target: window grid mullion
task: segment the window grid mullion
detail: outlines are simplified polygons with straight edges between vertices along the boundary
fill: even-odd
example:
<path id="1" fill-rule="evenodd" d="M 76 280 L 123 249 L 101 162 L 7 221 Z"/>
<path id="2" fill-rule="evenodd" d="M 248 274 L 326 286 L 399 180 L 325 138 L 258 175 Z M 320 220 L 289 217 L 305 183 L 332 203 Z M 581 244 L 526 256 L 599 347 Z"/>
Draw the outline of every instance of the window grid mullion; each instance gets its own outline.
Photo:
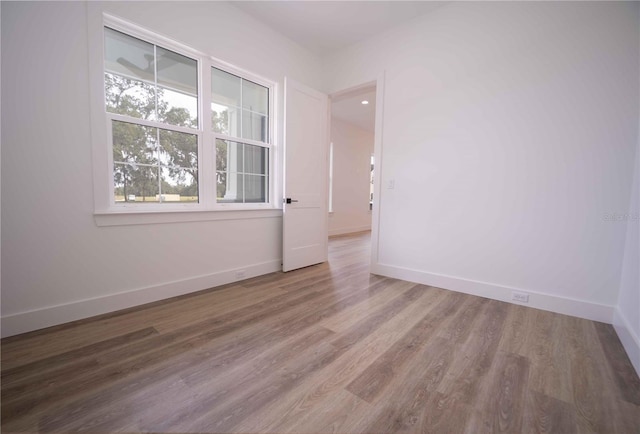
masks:
<path id="1" fill-rule="evenodd" d="M 161 172 L 160 165 L 161 167 L 160 154 L 160 136 L 159 132 L 160 132 L 158 128 L 156 128 L 156 156 L 157 162 L 158 184 L 158 200 L 161 204 L 163 202 L 162 197 L 162 191 Z"/>
<path id="2" fill-rule="evenodd" d="M 156 121 L 150 121 L 142 118 L 138 118 L 130 116 L 115 113 L 107 112 L 106 115 L 108 120 L 114 121 L 112 120 L 128 123 L 154 128 L 159 128 L 165 130 L 172 131 L 194 135 L 198 135 L 202 132 L 198 129 L 191 128 L 168 124 L 160 123 Z"/>
<path id="3" fill-rule="evenodd" d="M 153 60 L 154 64 L 154 84 L 155 106 L 155 111 L 156 121 L 160 122 L 160 118 L 158 108 L 158 98 L 157 65 L 157 45 L 155 44 L 153 45 L 154 49 L 154 56 Z"/>
<path id="4" fill-rule="evenodd" d="M 244 123 L 242 107 L 243 105 L 243 80 L 240 76 L 240 98 L 239 103 L 240 107 L 238 111 L 240 129 L 239 130 L 239 136 L 242 137 L 244 132 Z M 244 192 L 245 188 L 244 183 L 245 179 L 244 178 L 244 173 L 239 173 L 242 180 L 242 186 L 239 192 L 242 196 L 242 203 L 244 203 Z M 242 151 L 240 157 L 242 160 L 242 168 L 244 172 L 244 144 L 242 143 L 241 149 Z"/>
<path id="5" fill-rule="evenodd" d="M 239 136 L 242 137 L 243 135 L 243 126 L 244 128 L 243 121 L 243 114 L 242 110 L 243 102 L 243 80 L 241 76 L 240 79 L 240 99 L 239 104 L 240 106 L 238 111 L 239 115 L 239 123 L 240 127 Z"/>
<path id="6" fill-rule="evenodd" d="M 212 122 L 211 107 L 212 100 L 211 89 L 211 62 L 207 59 L 203 59 L 199 64 L 198 76 L 199 108 L 199 129 L 202 133 L 202 140 L 198 144 L 199 155 L 198 164 L 199 191 L 202 192 L 201 203 L 208 207 L 216 207 L 217 197 L 216 148 L 215 138 L 211 133 L 212 129 L 211 120 Z"/>
<path id="7" fill-rule="evenodd" d="M 242 191 L 243 203 L 246 203 L 246 181 L 245 160 L 245 154 L 246 144 L 242 143 L 242 181 L 243 179 L 242 186 Z"/>
<path id="8" fill-rule="evenodd" d="M 240 138 L 242 137 L 229 136 L 221 133 L 213 132 L 214 137 L 221 140 L 247 144 L 250 145 L 257 146 L 269 149 L 271 149 L 272 145 L 270 143 L 257 141 L 250 139 Z"/>

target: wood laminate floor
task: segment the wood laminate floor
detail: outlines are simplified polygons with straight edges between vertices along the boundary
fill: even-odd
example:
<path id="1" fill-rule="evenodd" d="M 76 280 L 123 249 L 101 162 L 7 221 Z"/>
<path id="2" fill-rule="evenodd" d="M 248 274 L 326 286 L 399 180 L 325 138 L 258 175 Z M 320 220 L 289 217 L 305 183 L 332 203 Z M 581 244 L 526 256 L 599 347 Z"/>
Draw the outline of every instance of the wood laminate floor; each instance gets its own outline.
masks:
<path id="1" fill-rule="evenodd" d="M 330 239 L 330 262 L 288 273 L 275 273 L 174 299 L 2 340 L 1 431 L 174 432 L 357 432 L 512 433 L 527 432 L 640 433 L 640 382 L 611 326 L 594 322 L 369 274 L 369 233 Z"/>

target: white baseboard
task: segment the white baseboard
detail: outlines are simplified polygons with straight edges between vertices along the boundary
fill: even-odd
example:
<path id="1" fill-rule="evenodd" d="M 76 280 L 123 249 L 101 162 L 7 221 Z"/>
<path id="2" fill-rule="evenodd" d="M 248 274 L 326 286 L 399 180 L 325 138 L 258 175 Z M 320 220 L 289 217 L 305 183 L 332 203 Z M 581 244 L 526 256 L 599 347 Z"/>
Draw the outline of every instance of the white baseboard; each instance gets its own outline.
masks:
<path id="1" fill-rule="evenodd" d="M 420 271 L 396 266 L 377 263 L 371 266 L 372 273 L 455 291 L 539 309 L 607 323 L 612 323 L 614 307 L 582 300 L 564 297 L 484 282 Z M 511 291 L 523 292 L 529 294 L 529 303 L 512 302 L 511 297 Z"/>
<path id="2" fill-rule="evenodd" d="M 6 337 L 111 312 L 165 299 L 237 281 L 236 272 L 240 270 L 244 270 L 245 278 L 249 278 L 281 270 L 281 259 L 243 267 L 195 277 L 127 291 L 89 299 L 82 300 L 4 316 L 1 319 L 1 337 Z"/>
<path id="3" fill-rule="evenodd" d="M 614 311 L 613 320 L 613 325 L 620 340 L 628 355 L 630 360 L 636 371 L 640 376 L 640 338 L 634 331 L 626 317 L 621 312 L 617 306 Z"/>
<path id="4" fill-rule="evenodd" d="M 340 228 L 329 230 L 329 236 L 332 236 L 348 234 L 353 233 L 366 231 L 370 231 L 371 229 L 371 225 L 365 225 L 367 226 L 352 227 L 344 228 Z"/>

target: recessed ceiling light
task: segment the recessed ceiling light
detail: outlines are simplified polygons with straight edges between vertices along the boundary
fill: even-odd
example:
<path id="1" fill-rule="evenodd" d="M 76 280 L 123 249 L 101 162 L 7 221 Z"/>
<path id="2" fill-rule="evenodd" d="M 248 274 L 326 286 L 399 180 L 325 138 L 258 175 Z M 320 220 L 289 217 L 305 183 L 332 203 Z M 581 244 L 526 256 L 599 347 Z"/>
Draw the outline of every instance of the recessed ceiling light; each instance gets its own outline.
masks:
<path id="1" fill-rule="evenodd" d="M 360 102 L 362 103 L 361 104 L 365 105 L 369 104 L 369 101 L 365 100 L 364 100 Z"/>

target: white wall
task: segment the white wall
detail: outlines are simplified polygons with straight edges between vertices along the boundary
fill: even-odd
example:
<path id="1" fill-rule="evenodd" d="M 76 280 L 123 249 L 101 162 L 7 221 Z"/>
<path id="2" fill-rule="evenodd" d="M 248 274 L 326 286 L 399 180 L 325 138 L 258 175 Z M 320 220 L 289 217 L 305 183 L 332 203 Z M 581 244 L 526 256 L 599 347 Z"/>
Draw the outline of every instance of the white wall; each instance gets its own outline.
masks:
<path id="1" fill-rule="evenodd" d="M 371 214 L 369 210 L 370 178 L 370 157 L 373 152 L 374 137 L 372 133 L 337 118 L 331 118 L 331 141 L 333 145 L 333 211 L 329 217 L 329 235 L 337 235 L 367 230 L 371 230 Z"/>
<path id="2" fill-rule="evenodd" d="M 514 288 L 531 293 L 530 306 L 611 322 L 619 286 L 625 245 L 626 226 L 604 221 L 605 214 L 628 209 L 638 125 L 638 11 L 639 3 L 605 2 L 454 2 L 416 20 L 326 58 L 329 92 L 369 81 L 384 72 L 384 116 L 381 155 L 382 184 L 394 178 L 395 190 L 381 190 L 378 236 L 376 272 L 508 301 Z"/>
<path id="3" fill-rule="evenodd" d="M 640 191 L 639 187 L 640 181 L 640 139 L 639 137 L 632 196 L 628 211 L 618 214 L 618 218 L 611 223 L 627 227 L 626 245 L 625 250 L 619 297 L 613 323 L 637 372 L 640 374 L 640 278 L 639 274 L 640 262 L 639 248 L 640 244 Z"/>
<path id="4" fill-rule="evenodd" d="M 615 328 L 636 370 L 640 375 L 640 251 L 640 114 L 638 120 L 638 134 L 632 192 L 629 204 L 628 210 L 618 216 L 614 215 L 611 224 L 626 225 L 626 241 L 619 296 L 613 322 Z M 638 15 L 640 20 L 640 9 Z"/>
<path id="5" fill-rule="evenodd" d="M 281 254 L 281 216 L 266 218 L 145 225 L 98 227 L 94 221 L 90 122 L 89 115 L 88 38 L 87 13 L 100 13 L 102 9 L 262 76 L 278 81 L 280 85 L 278 131 L 282 130 L 282 85 L 285 75 L 315 87 L 320 85 L 319 61 L 300 47 L 230 5 L 217 2 L 138 2 L 90 4 L 76 2 L 2 3 L 2 196 L 2 332 L 4 336 L 213 286 L 235 280 L 235 269 L 244 269 L 249 276 L 280 269 Z"/>

